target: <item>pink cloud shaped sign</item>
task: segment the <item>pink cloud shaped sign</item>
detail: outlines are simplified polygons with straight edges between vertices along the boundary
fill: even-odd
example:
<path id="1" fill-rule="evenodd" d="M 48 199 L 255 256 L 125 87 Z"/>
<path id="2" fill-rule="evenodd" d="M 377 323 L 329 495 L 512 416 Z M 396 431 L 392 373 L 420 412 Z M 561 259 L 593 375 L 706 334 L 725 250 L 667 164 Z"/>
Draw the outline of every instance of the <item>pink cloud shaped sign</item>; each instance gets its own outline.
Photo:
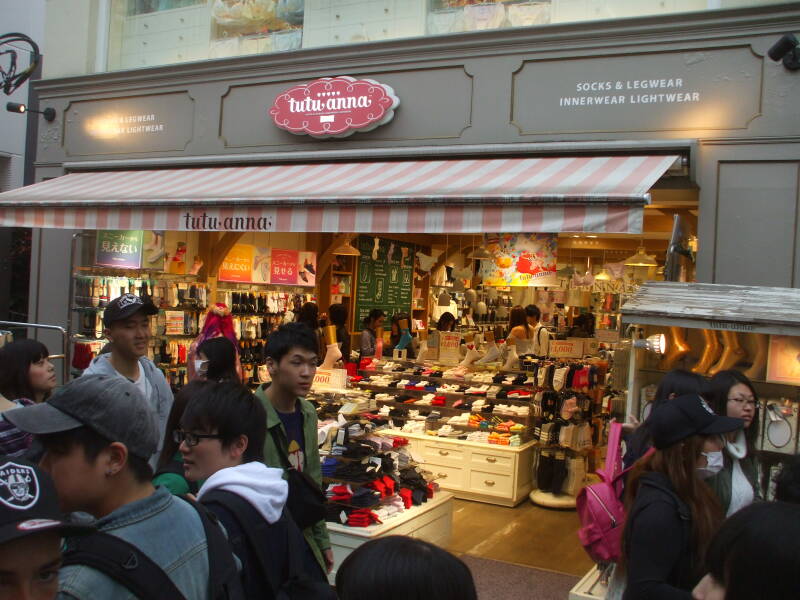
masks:
<path id="1" fill-rule="evenodd" d="M 277 127 L 298 135 L 306 134 L 320 138 L 349 136 L 357 131 L 369 131 L 392 120 L 395 110 L 399 104 L 399 99 L 390 86 L 368 79 L 357 80 L 352 77 L 343 76 L 334 78 L 320 78 L 309 83 L 295 86 L 277 96 L 268 113 Z"/>

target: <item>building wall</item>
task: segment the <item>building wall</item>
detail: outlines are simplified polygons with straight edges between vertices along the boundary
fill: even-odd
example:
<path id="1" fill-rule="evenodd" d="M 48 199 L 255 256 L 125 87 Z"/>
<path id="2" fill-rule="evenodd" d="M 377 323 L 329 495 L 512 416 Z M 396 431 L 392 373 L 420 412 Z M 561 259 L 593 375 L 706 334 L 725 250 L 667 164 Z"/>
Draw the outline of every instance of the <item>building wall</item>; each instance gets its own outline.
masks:
<path id="1" fill-rule="evenodd" d="M 77 169 L 133 168 L 389 157 L 402 158 L 508 155 L 554 155 L 573 152 L 683 152 L 690 157 L 691 174 L 700 187 L 700 253 L 697 273 L 700 281 L 785 286 L 800 286 L 796 261 L 798 245 L 797 165 L 800 155 L 800 73 L 792 73 L 765 57 L 766 50 L 786 31 L 800 31 L 800 3 L 634 20 L 494 31 L 238 58 L 131 71 L 45 80 L 37 85 L 43 100 L 58 110 L 59 119 L 42 133 L 38 150 L 39 178 Z M 267 110 L 279 91 L 319 77 L 342 75 L 373 78 L 394 88 L 402 100 L 394 121 L 377 129 L 337 140 L 320 140 L 279 130 L 268 119 Z M 582 96 L 575 87 L 582 82 L 668 77 L 683 72 L 701 92 L 703 101 L 682 105 L 672 104 L 566 109 L 558 105 L 558 96 Z M 88 115 L 157 112 L 168 133 L 158 137 L 134 136 L 111 140 L 94 137 L 78 124 Z M 64 275 L 63 235 L 43 232 L 42 239 L 57 256 L 52 267 L 43 260 L 44 281 Z M 766 274 L 761 253 L 772 252 L 782 264 Z M 744 258 L 734 245 L 758 250 Z M 767 197 L 769 210 L 757 210 Z"/>

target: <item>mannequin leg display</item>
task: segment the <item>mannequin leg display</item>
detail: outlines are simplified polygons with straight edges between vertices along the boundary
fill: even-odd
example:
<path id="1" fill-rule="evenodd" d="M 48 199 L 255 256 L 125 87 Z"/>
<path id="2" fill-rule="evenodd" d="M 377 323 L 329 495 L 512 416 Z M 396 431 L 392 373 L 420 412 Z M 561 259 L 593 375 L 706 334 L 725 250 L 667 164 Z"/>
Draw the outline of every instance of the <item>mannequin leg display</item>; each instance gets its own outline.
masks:
<path id="1" fill-rule="evenodd" d="M 668 349 L 662 360 L 660 368 L 667 371 L 672 370 L 678 361 L 688 354 L 690 348 L 685 338 L 683 328 L 677 327 L 670 327 L 669 340 L 669 344 Z"/>
<path id="2" fill-rule="evenodd" d="M 503 366 L 503 370 L 517 370 L 519 367 L 519 360 L 516 348 L 516 345 L 512 344 L 508 346 L 508 352 L 506 360 Z"/>
<path id="3" fill-rule="evenodd" d="M 723 370 L 727 370 L 732 368 L 746 357 L 746 352 L 741 346 L 736 332 L 727 331 L 723 331 L 722 336 L 723 352 L 717 364 L 709 370 L 708 375 L 712 377 L 717 373 Z"/>
<path id="4" fill-rule="evenodd" d="M 500 350 L 495 341 L 491 340 L 493 341 L 487 343 L 486 353 L 482 358 L 476 361 L 476 364 L 481 364 L 498 361 L 500 358 Z"/>
<path id="5" fill-rule="evenodd" d="M 722 351 L 716 332 L 712 330 L 702 330 L 705 346 L 702 355 L 696 365 L 691 370 L 695 373 L 705 375 L 711 367 L 718 359 Z"/>
<path id="6" fill-rule="evenodd" d="M 481 358 L 481 354 L 473 345 L 469 345 L 464 359 L 460 362 L 460 366 L 469 366 Z"/>
<path id="7" fill-rule="evenodd" d="M 421 364 L 423 363 L 428 352 L 427 340 L 420 340 L 419 345 L 416 361 L 417 364 Z"/>
<path id="8" fill-rule="evenodd" d="M 755 337 L 756 345 L 756 354 L 753 360 L 752 366 L 746 371 L 743 373 L 750 379 L 760 380 L 764 378 L 765 374 L 767 359 L 769 338 L 767 334 L 751 334 Z"/>
<path id="9" fill-rule="evenodd" d="M 335 363 L 342 358 L 342 354 L 338 344 L 334 343 L 335 344 L 329 344 L 325 347 L 327 348 L 325 357 L 323 362 L 319 368 L 322 369 L 330 369 L 334 368 Z"/>

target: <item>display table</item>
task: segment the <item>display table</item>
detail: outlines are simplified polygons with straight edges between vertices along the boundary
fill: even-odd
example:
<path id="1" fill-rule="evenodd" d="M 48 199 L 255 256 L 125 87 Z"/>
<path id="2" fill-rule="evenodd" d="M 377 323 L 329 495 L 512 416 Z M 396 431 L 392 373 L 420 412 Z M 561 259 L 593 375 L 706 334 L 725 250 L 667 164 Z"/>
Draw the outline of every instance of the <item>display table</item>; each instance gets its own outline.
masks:
<path id="1" fill-rule="evenodd" d="M 334 568 L 328 579 L 333 583 L 338 568 L 342 562 L 352 551 L 369 540 L 388 535 L 402 535 L 417 538 L 444 547 L 448 545 L 451 537 L 453 513 L 453 494 L 439 490 L 432 499 L 421 505 L 413 507 L 382 523 L 363 528 L 346 526 L 335 523 L 327 523 L 334 559 Z"/>
<path id="2" fill-rule="evenodd" d="M 531 441 L 519 446 L 501 446 L 419 434 L 408 433 L 397 430 L 381 430 L 379 434 L 408 438 L 412 453 L 425 462 L 422 466 L 436 475 L 440 486 L 461 498 L 513 507 L 527 497 L 531 490 L 532 464 L 533 449 L 538 442 Z"/>
<path id="3" fill-rule="evenodd" d="M 602 572 L 596 567 L 590 570 L 570 591 L 569 596 L 569 600 L 594 600 L 605 599 L 607 590 L 606 585 L 600 581 Z"/>

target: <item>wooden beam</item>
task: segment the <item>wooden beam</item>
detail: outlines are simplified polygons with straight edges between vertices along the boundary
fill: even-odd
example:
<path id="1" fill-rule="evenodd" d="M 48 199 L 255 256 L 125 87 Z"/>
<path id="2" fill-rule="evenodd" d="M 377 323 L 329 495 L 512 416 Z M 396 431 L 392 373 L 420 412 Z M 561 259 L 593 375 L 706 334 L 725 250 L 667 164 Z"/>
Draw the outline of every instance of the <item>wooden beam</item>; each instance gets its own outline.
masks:
<path id="1" fill-rule="evenodd" d="M 243 232 L 225 232 L 221 238 L 215 242 L 209 263 L 205 266 L 208 268 L 207 272 L 216 275 L 224 259 L 232 248 L 243 236 Z"/>
<path id="2" fill-rule="evenodd" d="M 335 236 L 325 251 L 320 256 L 318 260 L 316 277 L 321 278 L 325 275 L 333 262 L 334 256 L 332 252 L 333 249 L 344 243 L 349 239 L 352 239 L 355 235 L 347 233 L 343 233 Z"/>

